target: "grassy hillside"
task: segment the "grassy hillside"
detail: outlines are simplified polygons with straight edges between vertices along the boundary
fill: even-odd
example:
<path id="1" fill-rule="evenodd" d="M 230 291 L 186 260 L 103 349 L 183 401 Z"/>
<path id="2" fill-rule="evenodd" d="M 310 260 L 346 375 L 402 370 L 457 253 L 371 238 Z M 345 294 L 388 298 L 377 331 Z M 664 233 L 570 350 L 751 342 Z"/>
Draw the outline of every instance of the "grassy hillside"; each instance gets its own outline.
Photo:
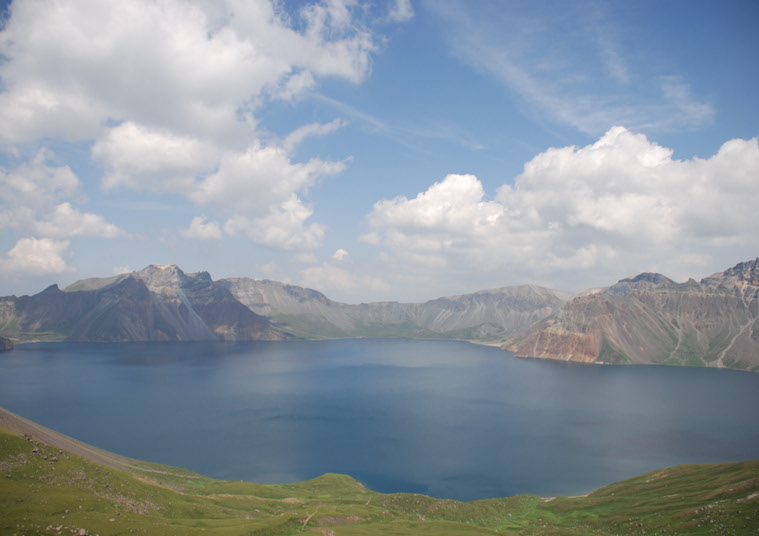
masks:
<path id="1" fill-rule="evenodd" d="M 121 471 L 0 427 L 0 535 L 78 534 L 277 535 L 301 534 L 318 536 L 377 535 L 474 535 L 497 534 L 529 535 L 696 534 L 759 534 L 759 461 L 701 465 L 687 465 L 664 469 L 606 487 L 585 497 L 545 499 L 533 496 L 520 496 L 463 503 L 410 494 L 382 494 L 370 491 L 348 476 L 330 474 L 308 481 L 286 485 L 267 485 L 210 479 L 184 470 L 121 458 Z"/>

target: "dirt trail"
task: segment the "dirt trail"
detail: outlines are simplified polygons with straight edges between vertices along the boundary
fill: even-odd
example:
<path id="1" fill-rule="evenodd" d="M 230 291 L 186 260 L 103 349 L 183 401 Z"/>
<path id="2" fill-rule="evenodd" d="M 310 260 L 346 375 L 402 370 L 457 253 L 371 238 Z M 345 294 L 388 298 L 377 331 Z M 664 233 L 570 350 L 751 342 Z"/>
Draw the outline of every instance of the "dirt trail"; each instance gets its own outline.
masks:
<path id="1" fill-rule="evenodd" d="M 79 455 L 87 459 L 116 469 L 128 471 L 138 470 L 142 472 L 150 470 L 140 466 L 139 462 L 89 445 L 28 420 L 0 407 L 0 425 L 20 435 L 24 435 L 35 441 Z"/>

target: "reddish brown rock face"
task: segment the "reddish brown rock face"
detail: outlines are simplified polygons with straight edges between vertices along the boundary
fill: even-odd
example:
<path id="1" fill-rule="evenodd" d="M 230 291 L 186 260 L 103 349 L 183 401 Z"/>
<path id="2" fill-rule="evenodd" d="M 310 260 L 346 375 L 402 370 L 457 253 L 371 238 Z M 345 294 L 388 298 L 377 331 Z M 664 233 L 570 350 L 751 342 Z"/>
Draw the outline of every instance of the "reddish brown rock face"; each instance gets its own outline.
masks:
<path id="1" fill-rule="evenodd" d="M 703 279 L 700 283 L 693 280 L 679 284 L 657 274 L 645 274 L 625 280 L 601 292 L 571 299 L 553 318 L 539 324 L 502 347 L 518 356 L 555 359 L 584 362 L 685 365 L 727 367 L 759 371 L 759 258 Z"/>
<path id="2" fill-rule="evenodd" d="M 577 333 L 560 330 L 545 329 L 537 332 L 534 337 L 528 338 L 518 344 L 505 349 L 514 352 L 517 357 L 534 357 L 588 363 L 594 363 L 598 359 L 601 347 L 600 337 L 598 333 Z"/>

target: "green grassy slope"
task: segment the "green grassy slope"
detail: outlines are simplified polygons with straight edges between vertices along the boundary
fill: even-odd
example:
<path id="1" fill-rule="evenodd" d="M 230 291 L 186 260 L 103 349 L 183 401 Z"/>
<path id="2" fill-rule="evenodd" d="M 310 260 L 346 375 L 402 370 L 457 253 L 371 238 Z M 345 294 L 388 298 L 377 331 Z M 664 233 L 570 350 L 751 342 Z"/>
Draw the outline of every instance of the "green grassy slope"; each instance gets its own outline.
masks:
<path id="1" fill-rule="evenodd" d="M 759 461 L 701 465 L 688 465 L 665 469 L 605 487 L 585 497 L 545 499 L 530 495 L 463 503 L 410 494 L 380 494 L 367 489 L 348 476 L 330 474 L 308 481 L 285 485 L 264 485 L 211 479 L 180 469 L 135 461 L 127 470 L 118 470 L 85 459 L 73 453 L 31 440 L 0 427 L 0 535 L 81 534 L 116 535 L 120 534 L 235 535 L 278 535 L 301 534 L 317 536 L 378 535 L 475 535 L 498 534 L 528 535 L 699 534 L 759 534 Z"/>

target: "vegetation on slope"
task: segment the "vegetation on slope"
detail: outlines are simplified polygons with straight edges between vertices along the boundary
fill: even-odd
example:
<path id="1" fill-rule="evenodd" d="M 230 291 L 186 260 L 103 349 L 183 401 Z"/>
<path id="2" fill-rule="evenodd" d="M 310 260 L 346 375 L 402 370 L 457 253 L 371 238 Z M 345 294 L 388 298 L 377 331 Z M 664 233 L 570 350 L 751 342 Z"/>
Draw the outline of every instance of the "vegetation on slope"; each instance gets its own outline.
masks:
<path id="1" fill-rule="evenodd" d="M 756 534 L 759 530 L 759 460 L 751 462 L 676 466 L 605 487 L 585 497 L 544 499 L 530 495 L 463 503 L 412 494 L 380 494 L 367 489 L 348 476 L 329 474 L 310 481 L 284 485 L 267 485 L 211 479 L 180 469 L 130 460 L 113 455 L 108 466 L 28 436 L 24 437 L 0 426 L 0 534 L 81 534 L 282 535 L 345 536 L 450 534 L 455 535 L 511 534 L 515 535 L 708 534 Z"/>

